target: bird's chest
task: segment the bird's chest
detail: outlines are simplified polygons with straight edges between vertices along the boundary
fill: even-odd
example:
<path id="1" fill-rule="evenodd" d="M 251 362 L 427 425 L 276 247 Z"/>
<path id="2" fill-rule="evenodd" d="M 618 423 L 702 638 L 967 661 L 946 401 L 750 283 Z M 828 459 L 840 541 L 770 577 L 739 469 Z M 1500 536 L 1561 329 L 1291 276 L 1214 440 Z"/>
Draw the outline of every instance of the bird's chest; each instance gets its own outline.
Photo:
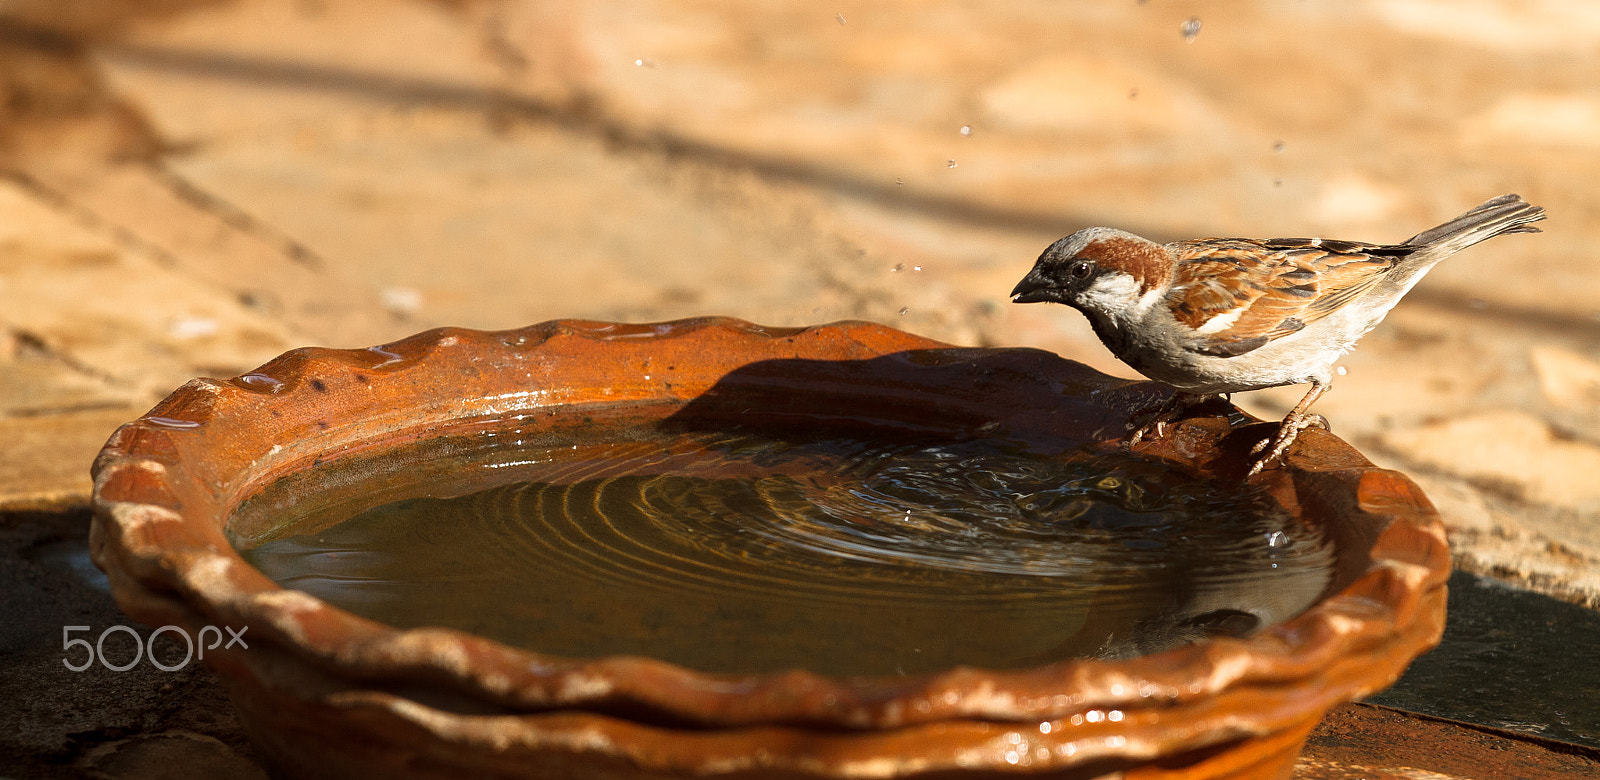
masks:
<path id="1" fill-rule="evenodd" d="M 1105 346 L 1122 361 L 1135 368 L 1140 368 L 1133 362 L 1137 354 L 1142 361 L 1145 350 L 1131 335 L 1132 331 L 1122 323 L 1116 322 L 1104 316 L 1090 315 L 1088 319 L 1096 335 Z"/>
<path id="2" fill-rule="evenodd" d="M 1186 349 L 1169 329 L 1160 327 L 1119 327 L 1115 321 L 1091 321 L 1097 335 L 1117 358 L 1145 377 L 1191 392 L 1228 392 L 1238 389 L 1240 377 L 1235 374 L 1251 360 L 1225 359 L 1203 356 Z"/>

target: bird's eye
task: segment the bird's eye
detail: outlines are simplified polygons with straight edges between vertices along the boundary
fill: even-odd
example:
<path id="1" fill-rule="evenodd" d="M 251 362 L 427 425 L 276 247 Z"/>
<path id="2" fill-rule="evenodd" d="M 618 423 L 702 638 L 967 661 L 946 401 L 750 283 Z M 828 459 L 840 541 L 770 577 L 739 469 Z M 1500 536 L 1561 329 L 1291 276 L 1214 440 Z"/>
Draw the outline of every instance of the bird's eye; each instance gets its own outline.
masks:
<path id="1" fill-rule="evenodd" d="M 1080 279 L 1088 278 L 1091 274 L 1093 270 L 1093 265 L 1090 261 L 1084 260 L 1077 260 L 1069 267 L 1069 273 L 1074 277 Z"/>

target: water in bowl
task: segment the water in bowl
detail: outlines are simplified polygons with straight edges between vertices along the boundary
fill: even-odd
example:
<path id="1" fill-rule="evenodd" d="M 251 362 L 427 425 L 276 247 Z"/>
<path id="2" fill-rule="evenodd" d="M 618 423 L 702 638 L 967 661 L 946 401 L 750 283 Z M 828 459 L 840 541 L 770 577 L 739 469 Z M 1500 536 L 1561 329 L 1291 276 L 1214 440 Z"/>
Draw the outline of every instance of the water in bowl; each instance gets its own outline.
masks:
<path id="1" fill-rule="evenodd" d="M 399 627 L 448 626 L 538 652 L 569 657 L 646 655 L 702 671 L 744 673 L 798 668 L 843 675 L 917 674 L 962 665 L 1013 669 L 1067 658 L 1135 656 L 1213 637 L 1246 635 L 1301 612 L 1321 595 L 1330 575 L 1334 552 L 1317 530 L 1297 522 L 1270 498 L 1239 484 L 1206 482 L 1163 463 L 1099 449 L 1046 454 L 998 437 L 933 442 L 884 436 L 738 434 L 595 425 L 575 432 L 484 430 L 325 464 L 269 488 L 243 505 L 230 526 L 246 559 L 276 581 L 365 617 Z M 238 528 L 271 529 L 242 536 Z"/>

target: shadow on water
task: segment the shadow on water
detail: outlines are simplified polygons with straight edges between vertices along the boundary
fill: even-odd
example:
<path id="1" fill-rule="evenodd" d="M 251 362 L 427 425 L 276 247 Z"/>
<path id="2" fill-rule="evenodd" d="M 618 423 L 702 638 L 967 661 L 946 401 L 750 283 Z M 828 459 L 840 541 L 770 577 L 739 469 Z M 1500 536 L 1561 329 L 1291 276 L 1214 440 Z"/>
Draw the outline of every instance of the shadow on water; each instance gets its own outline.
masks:
<path id="1" fill-rule="evenodd" d="M 1368 699 L 1371 703 L 1568 742 L 1600 748 L 1600 613 L 1463 572 L 1456 572 L 1451 577 L 1446 629 L 1440 646 L 1419 658 L 1393 687 Z"/>

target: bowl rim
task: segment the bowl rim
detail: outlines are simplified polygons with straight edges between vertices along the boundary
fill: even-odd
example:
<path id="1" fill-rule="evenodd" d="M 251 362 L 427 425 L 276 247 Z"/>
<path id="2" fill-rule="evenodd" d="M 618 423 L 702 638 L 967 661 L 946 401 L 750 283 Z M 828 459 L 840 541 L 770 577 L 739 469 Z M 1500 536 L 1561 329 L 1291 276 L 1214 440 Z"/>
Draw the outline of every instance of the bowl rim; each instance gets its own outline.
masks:
<path id="1" fill-rule="evenodd" d="M 491 387 L 512 366 L 523 380 L 579 365 L 618 378 L 604 389 L 606 404 L 680 403 L 699 397 L 709 386 L 647 374 L 652 355 L 726 356 L 732 369 L 766 360 L 870 360 L 924 352 L 947 365 L 980 354 L 872 323 L 847 321 L 805 328 L 769 328 L 730 318 L 710 317 L 642 325 L 561 319 L 507 332 L 441 328 L 368 349 L 302 348 L 229 380 L 195 379 L 113 434 L 95 462 L 91 553 L 126 613 L 148 624 L 244 626 L 269 654 L 220 649 L 203 659 L 225 676 L 277 691 L 273 670 L 287 660 L 368 698 L 316 696 L 323 705 L 374 708 L 411 723 L 487 716 L 541 733 L 546 745 L 611 724 L 638 738 L 658 730 L 654 756 L 672 733 L 804 732 L 806 740 L 771 740 L 764 762 L 815 762 L 819 744 L 836 745 L 835 756 L 857 755 L 864 742 L 938 728 L 948 739 L 948 767 L 966 762 L 957 731 L 1025 726 L 1045 765 L 1060 766 L 1110 756 L 1151 756 L 1265 735 L 1319 719 L 1328 708 L 1388 686 L 1412 659 L 1439 641 L 1450 562 L 1441 519 L 1417 486 L 1398 472 L 1377 468 L 1332 434 L 1308 430 L 1285 464 L 1251 478 L 1294 509 L 1329 500 L 1364 518 L 1369 560 L 1357 576 L 1298 616 L 1245 639 L 1221 639 L 1125 660 L 1074 660 L 1003 672 L 963 667 L 902 678 L 837 678 L 805 671 L 716 675 L 642 657 L 554 658 L 446 628 L 397 629 L 355 616 L 301 592 L 284 589 L 245 563 L 221 534 L 229 512 L 251 489 L 331 443 L 395 439 L 414 432 L 385 396 L 435 399 L 429 419 L 444 420 L 569 404 L 577 397 L 550 385 L 522 394 L 459 392 L 473 381 Z M 1064 381 L 1104 408 L 1126 412 L 1167 391 L 1154 383 L 1116 379 L 1035 349 L 990 349 L 991 355 L 1072 375 Z M 1227 442 L 1259 436 L 1261 428 L 1203 417 L 1184 421 L 1151 452 L 1188 458 L 1204 439 L 1213 458 Z M 609 749 L 638 758 L 649 751 L 613 740 Z M 355 427 L 327 411 L 368 415 Z M 429 697 L 407 694 L 421 685 Z"/>

